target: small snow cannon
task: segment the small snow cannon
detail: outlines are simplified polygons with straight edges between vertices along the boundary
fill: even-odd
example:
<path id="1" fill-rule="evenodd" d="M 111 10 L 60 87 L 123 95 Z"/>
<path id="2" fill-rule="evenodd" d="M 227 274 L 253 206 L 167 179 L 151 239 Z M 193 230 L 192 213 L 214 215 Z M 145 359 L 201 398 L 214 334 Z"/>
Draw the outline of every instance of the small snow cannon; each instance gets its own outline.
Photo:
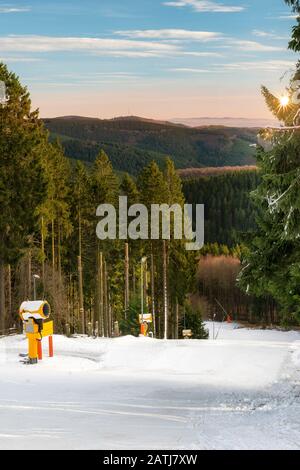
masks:
<path id="1" fill-rule="evenodd" d="M 49 345 L 49 356 L 53 358 L 53 321 L 49 321 L 51 311 L 49 303 L 46 301 L 26 301 L 21 304 L 19 311 L 20 316 L 23 322 L 24 333 L 26 334 L 28 341 L 28 353 L 28 357 L 25 363 L 30 364 L 37 364 L 38 360 L 42 360 L 42 341 L 43 337 L 48 337 Z"/>

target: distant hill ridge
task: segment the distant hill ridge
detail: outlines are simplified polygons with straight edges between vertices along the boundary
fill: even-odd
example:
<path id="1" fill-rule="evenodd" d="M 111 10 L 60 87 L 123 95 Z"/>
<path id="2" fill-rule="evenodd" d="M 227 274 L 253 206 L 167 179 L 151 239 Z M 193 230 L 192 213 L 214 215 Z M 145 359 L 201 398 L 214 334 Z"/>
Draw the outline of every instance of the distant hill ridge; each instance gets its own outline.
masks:
<path id="1" fill-rule="evenodd" d="M 190 127 L 220 126 L 231 127 L 238 127 L 257 128 L 259 129 L 267 127 L 277 126 L 279 123 L 275 119 L 257 118 L 248 118 L 220 117 L 218 118 L 214 117 L 200 117 L 196 118 L 179 118 L 171 119 L 171 123 L 180 124 Z"/>
<path id="2" fill-rule="evenodd" d="M 174 160 L 176 167 L 180 169 L 190 168 L 234 166 L 255 165 L 253 144 L 257 141 L 257 129 L 241 128 L 233 128 L 221 126 L 208 126 L 197 128 L 187 127 L 183 125 L 132 116 L 109 119 L 88 118 L 80 116 L 64 116 L 59 118 L 44 119 L 45 124 L 50 132 L 52 138 L 60 138 L 67 154 L 70 158 L 93 162 L 100 149 L 104 149 L 109 156 L 115 169 L 119 171 L 125 171 L 134 175 L 153 159 L 162 166 L 167 155 Z"/>
<path id="3" fill-rule="evenodd" d="M 119 116 L 112 118 L 106 118 L 88 117 L 73 115 L 68 115 L 59 117 L 51 118 L 43 118 L 44 121 L 51 121 L 56 119 L 69 121 L 67 120 L 97 121 L 102 122 L 116 122 L 120 121 L 139 122 L 151 123 L 161 125 L 166 125 L 176 127 L 190 127 L 182 124 L 164 120 L 158 120 L 136 116 Z"/>

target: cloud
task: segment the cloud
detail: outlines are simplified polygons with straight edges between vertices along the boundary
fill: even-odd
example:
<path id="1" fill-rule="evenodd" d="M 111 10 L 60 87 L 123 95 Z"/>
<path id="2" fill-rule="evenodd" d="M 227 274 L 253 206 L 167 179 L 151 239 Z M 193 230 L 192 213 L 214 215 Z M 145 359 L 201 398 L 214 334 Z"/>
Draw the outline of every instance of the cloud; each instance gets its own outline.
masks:
<path id="1" fill-rule="evenodd" d="M 18 7 L 8 6 L 9 5 L 0 7 L 0 14 L 18 13 L 28 12 L 32 9 L 29 7 Z"/>
<path id="2" fill-rule="evenodd" d="M 255 71 L 278 71 L 295 67 L 295 63 L 291 61 L 285 60 L 267 60 L 265 61 L 249 61 L 223 64 L 222 67 L 227 70 L 248 71 L 254 70 Z"/>
<path id="3" fill-rule="evenodd" d="M 118 36 L 125 34 L 125 38 L 118 37 L 110 38 L 44 36 L 38 35 L 0 36 L 0 50 L 3 55 L 7 55 L 11 62 L 16 55 L 15 62 L 22 61 L 16 57 L 24 54 L 23 61 L 33 61 L 38 59 L 25 58 L 27 54 L 34 55 L 56 52 L 61 53 L 74 52 L 80 54 L 88 54 L 97 57 L 116 57 L 132 59 L 141 59 L 165 57 L 222 57 L 221 51 L 228 53 L 228 50 L 257 53 L 264 52 L 282 51 L 286 49 L 272 45 L 266 45 L 259 42 L 222 36 L 222 33 L 205 31 L 195 31 L 180 29 L 161 29 L 159 30 L 145 30 L 117 31 Z M 218 46 L 218 51 L 201 50 L 187 50 L 183 45 L 185 41 L 204 43 L 211 41 Z"/>
<path id="4" fill-rule="evenodd" d="M 275 19 L 289 20 L 293 19 L 297 19 L 298 17 L 298 15 L 285 14 L 274 18 Z"/>
<path id="5" fill-rule="evenodd" d="M 230 46 L 234 46 L 235 48 L 244 52 L 263 52 L 282 51 L 286 49 L 281 47 L 276 46 L 272 46 L 259 43 L 259 42 L 247 40 L 236 40 L 231 39 L 229 42 Z"/>
<path id="6" fill-rule="evenodd" d="M 201 31 L 196 31 L 180 29 L 158 29 L 156 30 L 134 30 L 116 31 L 115 34 L 126 37 L 130 38 L 139 39 L 167 39 L 186 40 L 199 41 L 204 42 L 221 39 L 223 35 L 217 32 Z"/>
<path id="7" fill-rule="evenodd" d="M 90 80 L 94 79 L 98 77 L 103 78 L 125 78 L 129 79 L 134 78 L 138 78 L 142 75 L 131 72 L 119 71 L 104 71 L 102 72 L 86 72 L 74 74 L 75 73 L 66 73 L 54 74 L 55 78 L 64 79 L 68 79 L 72 78 L 73 82 L 75 80 L 83 81 L 81 80 Z M 41 80 L 38 76 L 30 79 L 33 80 Z"/>
<path id="8" fill-rule="evenodd" d="M 185 52 L 178 52 L 178 55 L 188 56 L 197 57 L 222 57 L 222 54 L 221 54 L 217 52 L 205 52 L 191 51 L 187 51 Z"/>
<path id="9" fill-rule="evenodd" d="M 107 51 L 103 50 L 98 52 L 97 51 L 93 52 L 94 57 L 95 56 L 102 56 L 117 57 L 138 58 L 149 58 L 162 57 L 164 54 L 163 55 L 161 51 L 128 51 L 124 50 L 124 51 L 120 50 L 112 51 L 114 50 L 109 50 Z"/>
<path id="10" fill-rule="evenodd" d="M 40 58 L 24 57 L 0 57 L 0 62 L 9 63 L 16 63 L 23 62 L 21 63 L 34 62 L 40 62 L 41 60 Z"/>
<path id="11" fill-rule="evenodd" d="M 262 71 L 267 72 L 280 71 L 288 69 L 294 68 L 295 66 L 294 62 L 286 60 L 269 60 L 265 61 L 247 61 L 212 65 L 209 69 L 195 68 L 185 67 L 187 68 L 173 68 L 168 70 L 175 72 L 185 73 L 192 74 L 200 74 L 211 73 L 212 75 L 218 73 L 222 73 L 232 71 Z"/>
<path id="12" fill-rule="evenodd" d="M 211 70 L 206 69 L 190 68 L 173 68 L 168 70 L 175 72 L 192 73 L 200 74 L 205 73 L 211 73 Z"/>
<path id="13" fill-rule="evenodd" d="M 0 51 L 32 53 L 63 52 L 68 52 L 72 51 L 79 52 L 86 52 L 101 55 L 107 55 L 133 57 L 155 57 L 175 53 L 181 50 L 177 45 L 155 42 L 127 40 L 123 39 L 108 39 L 85 37 L 86 38 L 74 37 L 29 36 L 8 36 L 4 37 L 0 37 Z"/>
<path id="14" fill-rule="evenodd" d="M 168 1 L 163 3 L 164 5 L 177 8 L 190 7 L 197 12 L 212 12 L 227 13 L 240 12 L 246 9 L 242 6 L 235 6 L 225 5 L 221 3 L 215 1 L 209 0 L 176 0 L 174 1 Z"/>
<path id="15" fill-rule="evenodd" d="M 273 32 L 269 32 L 258 30 L 253 30 L 252 33 L 254 36 L 262 38 L 267 38 L 279 40 L 284 40 L 288 39 L 288 36 L 280 36 L 276 34 Z"/>

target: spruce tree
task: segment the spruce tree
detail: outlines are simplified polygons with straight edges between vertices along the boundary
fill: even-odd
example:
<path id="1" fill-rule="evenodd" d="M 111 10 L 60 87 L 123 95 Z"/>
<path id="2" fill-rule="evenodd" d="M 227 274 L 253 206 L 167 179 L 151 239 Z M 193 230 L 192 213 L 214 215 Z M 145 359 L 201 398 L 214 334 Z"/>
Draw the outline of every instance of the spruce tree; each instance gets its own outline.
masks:
<path id="1" fill-rule="evenodd" d="M 123 243 L 119 240 L 107 240 L 103 241 L 97 240 L 94 252 L 94 262 L 99 259 L 100 252 L 102 253 L 104 262 L 107 268 L 108 287 L 106 307 L 104 314 L 104 322 L 107 326 L 105 329 L 106 334 L 110 334 L 111 326 L 110 318 L 112 312 L 117 319 L 122 315 L 122 309 L 124 297 L 123 292 L 120 286 L 124 284 L 124 272 L 122 268 L 123 254 Z M 118 205 L 119 189 L 119 182 L 118 178 L 114 172 L 112 165 L 108 156 L 102 149 L 95 161 L 91 174 L 93 201 L 95 213 L 98 205 L 103 204 L 111 204 L 117 209 Z"/>
<path id="2" fill-rule="evenodd" d="M 77 162 L 72 171 L 70 184 L 69 201 L 71 220 L 73 230 L 71 235 L 68 240 L 67 247 L 67 255 L 68 262 L 67 266 L 68 272 L 72 274 L 76 273 L 78 266 L 78 256 L 82 256 L 85 262 L 84 277 L 84 283 L 86 296 L 91 297 L 92 282 L 95 272 L 94 266 L 95 234 L 93 227 L 95 218 L 95 204 L 92 193 L 92 183 L 90 174 L 85 165 L 81 162 Z"/>
<path id="3" fill-rule="evenodd" d="M 185 200 L 183 192 L 182 184 L 182 180 L 177 172 L 173 161 L 169 158 L 166 158 L 166 164 L 164 174 L 168 189 L 169 201 L 167 202 L 171 205 L 178 204 L 183 207 Z"/>
<path id="4" fill-rule="evenodd" d="M 156 163 L 153 160 L 148 166 L 144 168 L 138 178 L 138 187 L 140 194 L 140 202 L 148 208 L 149 214 L 151 211 L 151 206 L 154 204 L 161 204 L 168 203 L 169 199 L 167 182 L 165 180 L 164 175 Z M 154 287 L 155 297 L 150 300 L 155 303 L 156 311 L 156 319 L 155 330 L 160 332 L 161 337 L 163 330 L 162 320 L 163 304 L 163 245 L 164 247 L 162 240 L 151 240 L 150 226 L 149 229 L 149 242 L 143 242 L 142 247 L 141 256 L 146 255 L 148 260 L 148 264 L 150 267 L 150 257 L 153 262 L 153 270 L 155 273 L 155 289 Z M 161 233 L 161 223 L 160 225 L 160 235 Z"/>
<path id="5" fill-rule="evenodd" d="M 152 161 L 149 165 L 145 167 L 141 173 L 138 178 L 138 188 L 140 192 L 140 202 L 146 205 L 147 208 L 150 209 L 152 204 L 158 204 L 167 203 L 168 199 L 168 187 L 163 174 L 159 168 L 156 162 Z"/>
<path id="6" fill-rule="evenodd" d="M 28 245 L 29 235 L 35 232 L 37 225 L 37 208 L 47 194 L 47 182 L 43 169 L 43 159 L 47 157 L 47 134 L 38 115 L 38 111 L 32 111 L 30 96 L 26 88 L 22 86 L 17 76 L 9 71 L 4 64 L 0 62 L 0 80 L 5 84 L 7 101 L 0 105 L 0 202 L 1 206 L 0 221 L 0 329 L 4 328 L 5 318 L 5 305 L 4 268 L 6 264 L 14 264 L 21 254 L 23 249 Z"/>
<path id="7" fill-rule="evenodd" d="M 139 192 L 136 185 L 134 181 L 130 176 L 130 175 L 126 173 L 123 178 L 120 185 L 121 195 L 126 196 L 127 196 L 128 200 L 128 206 L 134 205 L 135 204 L 139 202 Z"/>
<path id="8" fill-rule="evenodd" d="M 285 1 L 288 5 L 292 7 L 292 11 L 297 14 L 297 25 L 293 27 L 292 36 L 289 46 L 290 49 L 296 51 L 294 52 L 299 52 L 300 50 L 300 1 L 298 0 L 285 0 Z"/>
<path id="9" fill-rule="evenodd" d="M 284 103 L 265 88 L 263 92 L 268 107 L 284 126 L 278 129 L 268 129 L 261 134 L 260 145 L 257 154 L 257 158 L 262 180 L 260 185 L 253 195 L 259 214 L 257 221 L 258 230 L 249 245 L 250 251 L 245 257 L 244 266 L 240 278 L 240 283 L 248 293 L 253 293 L 260 297 L 271 295 L 277 302 L 285 321 L 300 321 L 300 168 L 299 163 L 300 143 L 299 120 L 300 105 L 292 99 L 295 92 L 295 80 L 299 79 L 300 68 L 298 63 L 296 72 L 289 87 L 286 91 L 289 98 Z M 288 1 L 295 11 L 299 14 L 299 2 Z"/>
<path id="10" fill-rule="evenodd" d="M 196 270 L 196 257 L 195 252 L 190 252 L 186 250 L 185 246 L 187 239 L 175 240 L 172 235 L 168 248 L 168 280 L 172 313 L 172 325 L 173 337 L 178 337 L 178 322 L 176 312 L 179 305 L 183 305 L 186 299 L 186 295 L 192 291 L 194 286 L 193 282 L 195 278 Z M 164 174 L 168 189 L 168 205 L 179 204 L 183 210 L 185 199 L 183 192 L 181 179 L 172 160 L 167 158 Z"/>
<path id="11" fill-rule="evenodd" d="M 94 193 L 95 201 L 97 205 L 102 204 L 117 204 L 119 185 L 118 179 L 115 174 L 111 163 L 107 154 L 102 150 L 101 150 L 95 161 L 92 172 L 92 178 Z"/>

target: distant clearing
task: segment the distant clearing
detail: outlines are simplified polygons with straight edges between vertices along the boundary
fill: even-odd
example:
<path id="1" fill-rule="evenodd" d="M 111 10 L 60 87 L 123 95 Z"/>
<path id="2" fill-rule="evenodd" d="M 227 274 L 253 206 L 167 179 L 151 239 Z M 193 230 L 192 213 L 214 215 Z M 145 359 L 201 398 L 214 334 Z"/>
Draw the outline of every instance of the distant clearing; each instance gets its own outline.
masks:
<path id="1" fill-rule="evenodd" d="M 259 167 L 252 165 L 248 165 L 244 166 L 232 166 L 216 167 L 194 168 L 190 168 L 178 170 L 179 173 L 182 178 L 192 178 L 196 177 L 215 176 L 231 173 L 251 171 L 257 171 Z"/>

